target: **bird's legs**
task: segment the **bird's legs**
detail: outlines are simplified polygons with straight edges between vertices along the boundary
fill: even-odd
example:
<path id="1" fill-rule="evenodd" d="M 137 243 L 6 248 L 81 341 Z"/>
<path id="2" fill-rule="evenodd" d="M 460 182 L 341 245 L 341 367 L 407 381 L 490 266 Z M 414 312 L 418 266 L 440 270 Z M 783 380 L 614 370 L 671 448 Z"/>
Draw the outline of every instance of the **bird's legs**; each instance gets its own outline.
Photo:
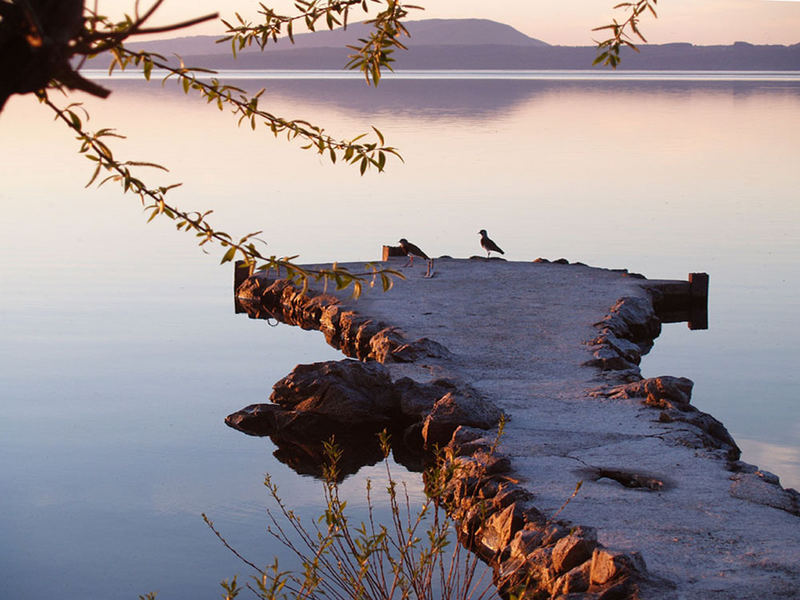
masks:
<path id="1" fill-rule="evenodd" d="M 404 266 L 405 267 L 413 267 L 413 255 L 409 254 L 408 256 L 408 260 Z"/>
<path id="2" fill-rule="evenodd" d="M 428 259 L 427 264 L 427 269 L 426 273 L 423 277 L 428 278 L 433 277 L 433 268 L 434 260 L 432 259 Z"/>

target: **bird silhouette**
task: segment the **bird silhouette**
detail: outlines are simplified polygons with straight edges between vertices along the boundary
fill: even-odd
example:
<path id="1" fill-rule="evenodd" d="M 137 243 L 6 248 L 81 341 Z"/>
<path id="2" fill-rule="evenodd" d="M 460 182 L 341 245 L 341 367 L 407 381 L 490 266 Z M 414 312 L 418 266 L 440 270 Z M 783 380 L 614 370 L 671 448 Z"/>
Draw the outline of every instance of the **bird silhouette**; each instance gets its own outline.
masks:
<path id="1" fill-rule="evenodd" d="M 504 254 L 504 252 L 494 241 L 489 238 L 485 229 L 483 229 L 478 232 L 481 236 L 480 244 L 487 252 L 487 258 L 489 258 L 491 250 L 500 254 Z"/>
<path id="2" fill-rule="evenodd" d="M 425 277 L 432 277 L 433 261 L 429 256 L 416 245 L 410 242 L 406 238 L 401 238 L 398 242 L 402 251 L 409 259 L 405 266 L 413 266 L 413 260 L 415 256 L 425 259 L 427 262 L 427 269 Z"/>

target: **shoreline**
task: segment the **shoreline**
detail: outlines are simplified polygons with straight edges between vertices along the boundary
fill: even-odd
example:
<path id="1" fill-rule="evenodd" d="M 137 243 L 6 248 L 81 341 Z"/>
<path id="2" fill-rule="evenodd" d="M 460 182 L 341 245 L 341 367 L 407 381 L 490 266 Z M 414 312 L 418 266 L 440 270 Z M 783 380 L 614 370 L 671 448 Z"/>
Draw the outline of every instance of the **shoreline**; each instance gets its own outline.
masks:
<path id="1" fill-rule="evenodd" d="M 558 540 L 531 542 L 534 526 L 520 516 L 515 524 L 495 523 L 495 570 L 534 570 L 542 593 L 600 594 L 596 586 L 627 580 L 626 597 L 659 598 L 703 597 L 785 598 L 800 586 L 800 542 L 795 534 L 800 511 L 797 492 L 782 490 L 775 476 L 738 461 L 738 449 L 720 422 L 690 406 L 691 381 L 675 378 L 643 384 L 637 363 L 660 331 L 660 320 L 655 316 L 651 288 L 659 283 L 585 265 L 437 259 L 437 278 L 423 281 L 420 270 L 406 270 L 407 280 L 397 282 L 390 293 L 368 292 L 356 302 L 330 295 L 301 298 L 295 293 L 281 291 L 270 306 L 291 324 L 320 329 L 348 355 L 379 359 L 394 380 L 405 376 L 424 384 L 445 376 L 466 382 L 510 418 L 498 450 L 510 460 L 510 472 L 527 498 L 499 507 L 498 514 L 536 508 L 537 514 L 553 514 L 582 480 L 581 491 L 559 515 L 565 533 Z M 387 353 L 371 356 L 370 340 L 390 325 L 407 341 L 429 339 L 448 352 L 418 352 L 412 361 L 396 362 Z M 348 337 L 325 330 L 334 323 L 324 318 L 326 305 L 358 315 L 362 322 L 350 322 Z M 592 570 L 596 552 L 603 550 L 627 570 L 601 583 Z M 557 545 L 582 548 L 581 563 L 551 562 Z M 270 282 L 263 279 L 238 295 L 263 304 Z M 496 528 L 507 527 L 498 544 Z M 576 538 L 570 533 L 575 527 L 586 534 Z"/>

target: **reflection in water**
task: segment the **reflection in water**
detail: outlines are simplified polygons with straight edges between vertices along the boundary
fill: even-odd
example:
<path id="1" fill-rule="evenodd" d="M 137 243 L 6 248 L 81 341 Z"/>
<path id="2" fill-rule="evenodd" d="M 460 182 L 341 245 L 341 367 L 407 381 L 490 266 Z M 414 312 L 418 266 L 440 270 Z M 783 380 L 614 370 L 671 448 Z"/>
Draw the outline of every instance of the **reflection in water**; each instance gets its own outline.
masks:
<path id="1" fill-rule="evenodd" d="M 476 79 L 453 80 L 417 79 L 400 80 L 382 79 L 379 86 L 366 87 L 360 79 L 321 79 L 295 80 L 291 79 L 243 80 L 233 78 L 225 82 L 255 92 L 264 87 L 264 102 L 292 106 L 300 101 L 311 106 L 323 106 L 357 118 L 376 113 L 417 120 L 440 119 L 464 119 L 484 121 L 500 118 L 528 104 L 555 97 L 569 97 L 578 94 L 598 95 L 598 101 L 629 95 L 646 104 L 651 99 L 661 101 L 670 97 L 684 101 L 690 97 L 732 97 L 742 101 L 765 94 L 795 98 L 800 90 L 800 81 L 768 82 L 720 81 L 623 81 Z M 171 83 L 163 87 L 152 85 L 145 88 L 141 81 L 111 79 L 104 83 L 127 94 L 144 94 L 180 98 L 184 93 Z"/>
<path id="2" fill-rule="evenodd" d="M 382 428 L 334 426 L 330 421 L 317 420 L 312 416 L 306 416 L 304 420 L 315 420 L 313 426 L 307 423 L 297 427 L 287 426 L 287 422 L 278 422 L 265 418 L 264 410 L 257 410 L 250 415 L 258 417 L 253 419 L 243 418 L 242 411 L 229 415 L 224 421 L 231 427 L 252 436 L 269 437 L 276 447 L 273 456 L 299 474 L 322 478 L 324 467 L 329 461 L 324 445 L 331 440 L 342 453 L 338 463 L 340 481 L 358 472 L 362 467 L 374 465 L 383 460 L 384 456 L 379 438 Z M 424 455 L 419 449 L 413 450 L 405 444 L 401 430 L 387 432 L 391 437 L 391 450 L 395 462 L 414 472 L 421 472 L 424 467 Z"/>

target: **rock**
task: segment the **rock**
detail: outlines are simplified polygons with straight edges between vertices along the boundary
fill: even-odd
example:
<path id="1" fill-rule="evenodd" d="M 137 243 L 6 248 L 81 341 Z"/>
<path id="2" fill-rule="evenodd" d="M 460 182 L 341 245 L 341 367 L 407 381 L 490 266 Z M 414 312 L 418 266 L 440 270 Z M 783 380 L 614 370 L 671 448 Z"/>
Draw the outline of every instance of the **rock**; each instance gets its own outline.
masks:
<path id="1" fill-rule="evenodd" d="M 663 376 L 650 378 L 612 388 L 606 393 L 612 398 L 645 398 L 648 405 L 656 406 L 660 408 L 676 408 L 680 410 L 686 410 L 690 403 L 693 383 L 690 379 L 682 377 Z"/>
<path id="2" fill-rule="evenodd" d="M 588 560 L 575 567 L 560 577 L 556 582 L 554 588 L 554 593 L 567 594 L 572 594 L 585 592 L 589 589 L 590 581 L 591 561 Z"/>
<path id="3" fill-rule="evenodd" d="M 559 540 L 569 534 L 569 532 L 567 528 L 559 523 L 550 523 L 548 522 L 544 531 L 544 538 L 542 544 L 545 546 L 550 546 L 555 544 Z"/>
<path id="4" fill-rule="evenodd" d="M 399 412 L 399 397 L 393 386 L 388 372 L 385 367 L 375 362 L 365 363 L 353 360 L 317 362 L 309 365 L 297 365 L 289 375 L 275 384 L 270 400 L 284 408 L 326 416 L 331 421 L 352 426 L 364 423 L 390 424 Z"/>
<path id="5" fill-rule="evenodd" d="M 599 336 L 590 342 L 593 344 L 600 345 L 609 347 L 626 360 L 637 365 L 641 362 L 641 350 L 638 345 L 626 339 L 618 337 L 607 329 Z"/>
<path id="6" fill-rule="evenodd" d="M 523 522 L 518 512 L 517 505 L 511 504 L 504 509 L 489 516 L 481 530 L 481 543 L 484 549 L 495 555 L 505 551 L 514 536 L 523 526 Z"/>
<path id="7" fill-rule="evenodd" d="M 737 460 L 740 456 L 741 452 L 738 446 L 722 423 L 710 415 L 699 411 L 687 412 L 682 412 L 674 411 L 669 415 L 673 421 L 685 422 L 698 428 L 702 433 L 698 435 L 704 448 L 717 449 L 721 449 L 725 451 L 726 457 L 729 461 Z"/>
<path id="8" fill-rule="evenodd" d="M 394 352 L 405 343 L 402 336 L 392 327 L 387 327 L 380 330 L 371 337 L 369 341 L 369 352 L 370 356 L 379 362 L 384 363 L 391 361 L 393 352 Z"/>
<path id="9" fill-rule="evenodd" d="M 544 538 L 542 530 L 532 528 L 526 523 L 523 528 L 516 533 L 510 544 L 510 555 L 512 559 L 516 557 L 525 557 L 540 547 Z"/>
<path id="10" fill-rule="evenodd" d="M 480 451 L 488 451 L 492 445 L 492 441 L 485 437 L 486 431 L 461 425 L 457 428 L 453 434 L 448 444 L 453 451 L 455 455 L 474 455 Z"/>
<path id="11" fill-rule="evenodd" d="M 358 351 L 358 343 L 357 338 L 358 330 L 365 320 L 353 311 L 341 311 L 339 314 L 339 326 L 338 331 L 339 347 L 347 356 L 361 358 Z"/>
<path id="12" fill-rule="evenodd" d="M 732 483 L 730 489 L 730 494 L 735 497 L 759 504 L 769 506 L 800 516 L 800 493 L 792 489 L 784 489 L 780 486 L 778 478 L 774 475 L 767 472 L 757 471 L 753 473 L 737 473 L 731 477 Z"/>
<path id="13" fill-rule="evenodd" d="M 599 323 L 607 327 L 617 336 L 635 342 L 649 350 L 652 345 L 652 341 L 661 333 L 661 321 L 656 315 L 651 302 L 646 298 L 633 296 L 621 298 L 611 309 L 609 314 Z"/>
<path id="14" fill-rule="evenodd" d="M 596 596 L 596 600 L 640 600 L 640 596 L 638 587 L 634 582 L 632 578 L 626 578 L 613 584 L 603 590 L 603 592 Z"/>
<path id="15" fill-rule="evenodd" d="M 455 430 L 461 425 L 489 429 L 497 425 L 502 415 L 501 411 L 491 403 L 485 400 L 476 394 L 468 393 L 457 393 L 449 392 L 437 401 L 430 413 L 426 418 L 423 427 L 423 437 L 428 447 L 436 444 L 443 446 L 449 442 Z"/>
<path id="16" fill-rule="evenodd" d="M 502 483 L 493 499 L 494 504 L 499 508 L 504 508 L 514 503 L 531 502 L 534 498 L 533 494 L 518 485 L 510 483 Z"/>
<path id="17" fill-rule="evenodd" d="M 452 353 L 443 345 L 427 338 L 421 338 L 413 342 L 405 344 L 400 346 L 391 353 L 390 358 L 397 362 L 414 362 L 424 358 L 446 358 L 452 356 Z"/>
<path id="18" fill-rule="evenodd" d="M 394 384 L 400 398 L 400 406 L 402 414 L 410 419 L 422 421 L 432 410 L 437 401 L 448 393 L 461 391 L 467 394 L 477 394 L 472 389 L 450 379 L 438 379 L 428 383 L 420 383 L 407 377 L 403 377 L 397 380 Z"/>
<path id="19" fill-rule="evenodd" d="M 320 317 L 320 329 L 329 345 L 339 348 L 339 335 L 340 329 L 339 322 L 339 318 L 342 308 L 337 304 L 328 304 L 322 311 Z"/>
<path id="20" fill-rule="evenodd" d="M 269 287 L 270 283 L 265 278 L 251 276 L 246 279 L 238 288 L 236 291 L 236 296 L 241 299 L 254 300 L 260 300 L 264 294 L 265 290 Z"/>
<path id="21" fill-rule="evenodd" d="M 495 572 L 497 577 L 496 581 L 498 588 L 502 590 L 507 594 L 510 592 L 521 600 L 525 597 L 519 595 L 523 590 L 529 576 L 528 566 L 524 557 L 518 557 L 509 559 L 500 563 Z"/>
<path id="22" fill-rule="evenodd" d="M 355 337 L 352 344 L 355 350 L 355 356 L 361 360 L 366 360 L 370 358 L 375 358 L 372 354 L 372 342 L 373 338 L 386 329 L 385 324 L 371 320 L 364 320 L 357 326 Z"/>
<path id="23" fill-rule="evenodd" d="M 583 363 L 588 366 L 594 366 L 604 371 L 621 370 L 628 370 L 636 367 L 636 365 L 628 360 L 612 347 L 603 346 L 593 352 L 593 359 Z"/>
<path id="24" fill-rule="evenodd" d="M 527 565 L 529 573 L 537 589 L 545 591 L 552 589 L 558 576 L 552 566 L 552 547 L 542 547 L 529 554 L 527 560 Z M 545 598 L 549 598 L 550 594 L 546 594 Z"/>
<path id="25" fill-rule="evenodd" d="M 646 569 L 643 561 L 639 555 L 635 553 L 627 554 L 612 551 L 605 548 L 596 548 L 593 553 L 591 559 L 591 570 L 590 579 L 591 583 L 603 585 L 608 583 L 613 580 L 620 579 L 635 573 L 643 573 Z"/>
<path id="26" fill-rule="evenodd" d="M 508 457 L 496 451 L 489 451 L 479 450 L 471 455 L 477 460 L 482 474 L 486 477 L 507 473 L 511 470 L 511 463 Z"/>
<path id="27" fill-rule="evenodd" d="M 564 572 L 568 571 L 590 559 L 597 544 L 595 540 L 572 534 L 559 540 L 555 545 L 553 549 L 553 566 L 557 572 Z"/>
<path id="28" fill-rule="evenodd" d="M 736 473 L 755 473 L 760 470 L 757 466 L 740 460 L 733 460 L 728 463 L 727 467 L 729 471 Z"/>

